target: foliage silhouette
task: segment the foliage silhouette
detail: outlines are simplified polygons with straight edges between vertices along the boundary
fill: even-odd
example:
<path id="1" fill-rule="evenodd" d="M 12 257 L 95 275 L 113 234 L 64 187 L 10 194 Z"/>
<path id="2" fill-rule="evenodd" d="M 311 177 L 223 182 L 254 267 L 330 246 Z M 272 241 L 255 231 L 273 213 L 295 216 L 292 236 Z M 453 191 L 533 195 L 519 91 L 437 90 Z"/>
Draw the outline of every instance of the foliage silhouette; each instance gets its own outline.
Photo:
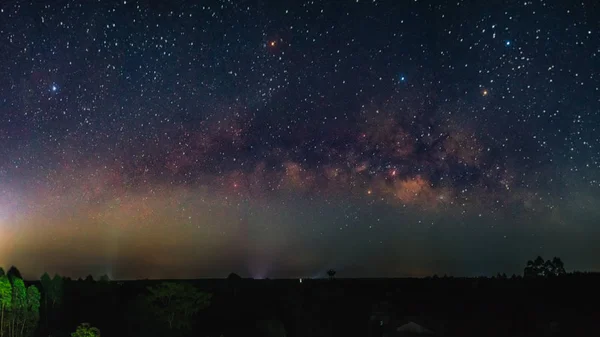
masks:
<path id="1" fill-rule="evenodd" d="M 227 278 L 227 280 L 241 280 L 242 278 L 238 274 L 234 273 L 230 273 Z"/>
<path id="2" fill-rule="evenodd" d="M 330 269 L 327 272 L 328 277 L 329 275 L 329 279 L 334 279 L 336 272 L 334 269 Z"/>
<path id="3" fill-rule="evenodd" d="M 97 327 L 93 327 L 88 323 L 82 323 L 82 324 L 78 326 L 75 332 L 71 334 L 71 337 L 100 337 L 100 331 Z"/>
<path id="4" fill-rule="evenodd" d="M 27 305 L 25 317 L 21 330 L 21 335 L 31 335 L 35 330 L 39 322 L 40 317 L 40 313 L 41 295 L 38 288 L 34 285 L 32 285 L 27 288 Z"/>
<path id="5" fill-rule="evenodd" d="M 49 295 L 50 300 L 52 304 L 53 309 L 61 304 L 63 296 L 63 289 L 64 283 L 63 278 L 59 275 L 57 274 L 56 273 L 52 279 Z"/>
<path id="6" fill-rule="evenodd" d="M 52 280 L 48 273 L 46 271 L 40 278 L 40 282 L 42 286 L 44 303 L 45 322 L 46 328 L 48 324 L 49 314 L 48 308 L 49 296 L 50 298 L 49 293 L 52 292 Z"/>
<path id="7" fill-rule="evenodd" d="M 552 261 L 552 262 L 554 266 L 554 271 L 556 275 L 562 275 L 566 274 L 565 267 L 564 269 L 564 264 L 560 258 L 556 257 L 554 257 Z"/>
<path id="8" fill-rule="evenodd" d="M 564 268 L 564 264 L 560 258 L 555 257 L 551 260 L 544 261 L 544 259 L 539 255 L 534 261 L 530 260 L 528 261 L 524 270 L 524 277 L 530 278 L 541 277 L 547 277 L 563 275 L 566 273 Z"/>
<path id="9" fill-rule="evenodd" d="M 12 278 L 16 277 L 17 278 L 22 280 L 23 279 L 21 274 L 19 270 L 14 266 L 11 266 L 7 273 L 8 276 L 10 281 L 12 282 Z"/>
<path id="10" fill-rule="evenodd" d="M 158 286 L 148 287 L 149 294 L 147 298 L 148 304 L 155 316 L 160 320 L 167 324 L 169 330 L 187 330 L 191 328 L 192 317 L 200 310 L 209 306 L 212 294 L 201 292 L 191 285 L 186 283 L 162 282 Z"/>
<path id="11" fill-rule="evenodd" d="M 282 322 L 278 320 L 266 320 L 257 322 L 257 326 L 261 336 L 270 337 L 286 337 L 286 331 L 284 326 Z"/>

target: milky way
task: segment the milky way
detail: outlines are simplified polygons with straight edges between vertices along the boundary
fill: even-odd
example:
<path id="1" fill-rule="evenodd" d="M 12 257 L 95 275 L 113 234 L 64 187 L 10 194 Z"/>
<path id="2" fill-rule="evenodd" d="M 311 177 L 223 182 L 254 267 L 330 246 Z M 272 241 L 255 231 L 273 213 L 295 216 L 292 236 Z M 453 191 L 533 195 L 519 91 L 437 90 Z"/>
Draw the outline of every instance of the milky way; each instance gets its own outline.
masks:
<path id="1" fill-rule="evenodd" d="M 599 5 L 595 2 L 536 1 L 470 4 L 465 2 L 377 1 L 296 2 L 212 1 L 202 3 L 127 1 L 114 2 L 3 2 L 0 11 L 0 264 L 16 264 L 32 278 L 46 270 L 74 276 L 108 274 L 113 278 L 222 277 L 233 271 L 252 277 L 320 277 L 331 267 L 341 276 L 417 276 L 433 274 L 471 275 L 520 272 L 527 258 L 561 256 L 569 268 L 594 270 L 598 265 L 600 162 L 600 79 Z"/>

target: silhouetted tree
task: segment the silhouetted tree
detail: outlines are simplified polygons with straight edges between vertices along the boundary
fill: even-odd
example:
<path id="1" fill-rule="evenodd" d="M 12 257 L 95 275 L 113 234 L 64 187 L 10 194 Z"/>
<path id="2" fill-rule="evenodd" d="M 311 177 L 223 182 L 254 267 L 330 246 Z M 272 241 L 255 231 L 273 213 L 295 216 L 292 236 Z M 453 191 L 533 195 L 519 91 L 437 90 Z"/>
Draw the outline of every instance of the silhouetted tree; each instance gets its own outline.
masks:
<path id="1" fill-rule="evenodd" d="M 85 279 L 85 281 L 91 283 L 95 282 L 93 277 L 92 275 L 88 275 Z"/>
<path id="2" fill-rule="evenodd" d="M 556 276 L 565 274 L 564 265 L 560 259 L 556 257 L 551 260 L 544 261 L 542 257 L 538 256 L 534 261 L 529 260 L 525 269 L 524 270 L 524 277 L 543 277 Z"/>
<path id="3" fill-rule="evenodd" d="M 64 283 L 63 279 L 60 275 L 56 274 L 55 274 L 51 282 L 51 286 L 49 294 L 49 297 L 52 304 L 52 308 L 54 309 L 60 305 L 62 301 L 63 295 L 63 291 Z"/>
<path id="4" fill-rule="evenodd" d="M 524 269 L 524 277 L 531 277 L 535 276 L 535 274 L 532 260 L 528 260 Z"/>
<path id="5" fill-rule="evenodd" d="M 544 273 L 544 259 L 540 256 L 538 256 L 534 261 L 534 265 L 533 263 L 535 273 L 538 275 L 543 275 Z"/>
<path id="6" fill-rule="evenodd" d="M 528 262 L 527 260 L 527 265 L 524 271 L 524 276 L 527 277 L 532 277 L 543 276 L 544 265 L 544 261 L 542 257 L 538 256 L 534 261 L 529 260 Z"/>
<path id="7" fill-rule="evenodd" d="M 329 269 L 327 272 L 327 274 L 331 280 L 334 279 L 336 272 L 334 269 Z"/>
<path id="8" fill-rule="evenodd" d="M 238 274 L 234 273 L 230 273 L 227 278 L 227 280 L 241 280 L 242 278 Z"/>
<path id="9" fill-rule="evenodd" d="M 556 257 L 554 257 L 552 261 L 554 268 L 555 275 L 562 275 L 566 274 L 565 267 L 564 269 L 564 264 L 560 258 Z"/>
<path id="10" fill-rule="evenodd" d="M 167 323 L 169 330 L 182 330 L 191 328 L 191 319 L 194 314 L 210 305 L 211 294 L 198 291 L 194 286 L 186 283 L 164 282 L 154 287 L 148 287 L 149 294 L 147 298 L 149 306 L 158 319 Z"/>
<path id="11" fill-rule="evenodd" d="M 7 273 L 8 276 L 10 281 L 12 282 L 12 278 L 17 278 L 22 280 L 23 279 L 21 274 L 19 270 L 14 266 L 11 266 Z"/>
<path id="12" fill-rule="evenodd" d="M 100 337 L 100 331 L 97 327 L 93 327 L 88 323 L 82 323 L 82 324 L 78 326 L 75 332 L 71 334 L 71 337 Z"/>
<path id="13" fill-rule="evenodd" d="M 261 336 L 268 337 L 286 337 L 286 331 L 284 326 L 282 322 L 278 320 L 266 320 L 257 322 L 257 326 Z"/>
<path id="14" fill-rule="evenodd" d="M 502 273 L 498 273 L 496 277 L 497 279 L 501 280 L 505 280 L 507 279 L 507 275 L 504 273 L 500 274 Z"/>
<path id="15" fill-rule="evenodd" d="M 237 296 L 238 293 L 240 289 L 240 284 L 242 280 L 240 276 L 235 273 L 230 273 L 227 278 L 227 286 L 229 290 L 233 295 L 233 296 Z"/>
<path id="16" fill-rule="evenodd" d="M 552 261 L 551 260 L 547 260 L 546 262 L 545 260 L 543 267 L 544 265 L 543 272 L 543 276 L 554 276 L 555 274 L 555 267 Z"/>
<path id="17" fill-rule="evenodd" d="M 39 320 L 40 312 L 39 314 L 41 298 L 40 293 L 38 289 L 35 285 L 32 285 L 27 288 L 27 303 L 25 315 L 21 329 L 21 336 L 30 335 L 34 332 L 38 324 Z"/>
<path id="18" fill-rule="evenodd" d="M 44 300 L 45 314 L 45 321 L 46 327 L 48 324 L 49 314 L 48 307 L 49 297 L 50 297 L 49 293 L 52 292 L 52 280 L 47 272 L 45 272 L 40 278 L 40 282 L 42 286 Z"/>

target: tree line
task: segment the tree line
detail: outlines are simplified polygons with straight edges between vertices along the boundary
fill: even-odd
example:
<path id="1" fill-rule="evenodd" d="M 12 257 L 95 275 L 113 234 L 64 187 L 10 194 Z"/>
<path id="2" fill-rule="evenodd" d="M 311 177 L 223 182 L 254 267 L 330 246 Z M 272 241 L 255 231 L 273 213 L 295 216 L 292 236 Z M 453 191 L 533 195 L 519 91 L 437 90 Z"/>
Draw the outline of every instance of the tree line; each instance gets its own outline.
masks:
<path id="1" fill-rule="evenodd" d="M 33 336 L 39 324 L 40 318 L 40 309 L 42 301 L 41 293 L 36 285 L 31 285 L 26 287 L 20 272 L 17 268 L 13 266 L 5 273 L 4 269 L 0 267 L 0 337 L 28 337 Z M 43 292 L 43 300 L 45 308 L 46 324 L 49 318 L 49 314 L 59 307 L 62 301 L 63 293 L 63 277 L 57 274 L 52 278 L 45 272 L 40 279 Z M 100 337 L 100 331 L 86 323 L 82 323 L 75 332 L 70 335 L 73 337 Z"/>
<path id="2" fill-rule="evenodd" d="M 0 337 L 17 337 L 32 336 L 37 328 L 40 316 L 40 302 L 41 298 L 39 289 L 34 285 L 26 287 L 22 278 L 17 269 L 13 267 L 6 273 L 0 267 Z"/>
<path id="3" fill-rule="evenodd" d="M 530 278 L 535 277 L 547 277 L 558 276 L 566 274 L 564 264 L 560 258 L 555 257 L 551 260 L 544 260 L 540 255 L 534 260 L 529 260 L 524 270 L 524 277 Z"/>
<path id="4" fill-rule="evenodd" d="M 52 277 L 46 272 L 40 278 L 40 290 L 35 284 L 26 287 L 20 272 L 15 267 L 11 267 L 7 273 L 0 267 L 0 337 L 29 337 L 34 335 L 40 323 L 40 308 L 43 304 L 44 322 L 48 328 L 48 321 L 52 321 L 59 310 L 63 300 L 65 278 L 57 274 Z M 156 324 L 162 327 L 162 331 L 171 335 L 180 335 L 192 330 L 196 315 L 211 304 L 212 294 L 201 291 L 191 284 L 186 282 L 161 282 L 153 286 L 147 287 L 141 297 L 141 305 L 151 316 Z M 564 264 L 560 258 L 556 257 L 550 260 L 545 260 L 539 256 L 534 260 L 527 261 L 523 276 L 527 278 L 543 278 L 557 276 L 566 274 Z M 100 336 L 100 330 L 87 323 L 81 323 L 71 335 L 73 337 L 95 337 Z M 330 279 L 335 278 L 336 270 L 330 269 L 327 273 Z M 106 283 L 111 282 L 107 275 L 100 278 L 100 283 Z M 88 276 L 84 282 L 94 282 L 92 277 Z M 504 274 L 499 274 L 498 278 L 507 278 Z"/>

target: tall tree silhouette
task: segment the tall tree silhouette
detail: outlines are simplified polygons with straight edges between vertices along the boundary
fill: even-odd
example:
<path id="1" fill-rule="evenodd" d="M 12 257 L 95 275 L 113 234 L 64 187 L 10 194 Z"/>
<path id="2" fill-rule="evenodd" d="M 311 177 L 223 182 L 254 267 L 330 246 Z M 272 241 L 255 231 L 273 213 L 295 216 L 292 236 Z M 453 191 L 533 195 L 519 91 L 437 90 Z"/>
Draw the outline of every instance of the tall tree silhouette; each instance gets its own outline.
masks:
<path id="1" fill-rule="evenodd" d="M 64 282 L 62 277 L 60 275 L 56 274 L 55 274 L 51 282 L 51 290 L 49 294 L 50 300 L 52 304 L 52 308 L 54 309 L 60 305 L 62 301 L 63 293 L 63 286 Z"/>
<path id="2" fill-rule="evenodd" d="M 11 266 L 7 273 L 8 276 L 10 281 L 12 282 L 12 278 L 16 277 L 17 278 L 22 280 L 23 279 L 21 274 L 19 270 L 14 266 Z"/>
<path id="3" fill-rule="evenodd" d="M 327 274 L 331 280 L 334 279 L 335 275 L 336 275 L 336 271 L 333 269 L 329 269 L 327 272 Z"/>
<path id="4" fill-rule="evenodd" d="M 40 278 L 40 282 L 42 286 L 44 303 L 45 323 L 46 327 L 48 326 L 49 316 L 50 314 L 48 310 L 48 304 L 50 295 L 49 295 L 52 290 L 52 280 L 47 272 L 45 272 Z"/>
<path id="5" fill-rule="evenodd" d="M 228 290 L 234 295 L 232 296 L 237 296 L 238 292 L 239 292 L 242 280 L 242 279 L 238 274 L 234 273 L 230 273 L 227 278 L 227 284 Z"/>
<path id="6" fill-rule="evenodd" d="M 26 298 L 26 302 L 25 317 L 24 317 L 21 329 L 21 336 L 22 336 L 29 335 L 33 333 L 38 324 L 39 320 L 40 312 L 39 314 L 40 306 L 40 302 L 41 298 L 40 293 L 38 289 L 35 285 L 32 285 L 27 288 Z"/>

